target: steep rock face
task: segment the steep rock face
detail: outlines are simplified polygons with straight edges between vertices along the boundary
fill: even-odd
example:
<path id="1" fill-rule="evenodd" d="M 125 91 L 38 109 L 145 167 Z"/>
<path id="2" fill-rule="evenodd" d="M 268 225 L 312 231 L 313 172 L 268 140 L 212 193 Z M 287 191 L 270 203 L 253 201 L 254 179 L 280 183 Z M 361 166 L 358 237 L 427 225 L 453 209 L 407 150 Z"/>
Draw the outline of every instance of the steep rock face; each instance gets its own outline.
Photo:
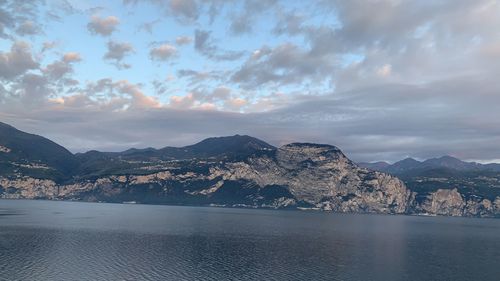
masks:
<path id="1" fill-rule="evenodd" d="M 495 201 L 473 197 L 467 200 L 460 194 L 456 188 L 454 189 L 440 189 L 426 196 L 426 197 L 412 212 L 437 215 L 456 216 L 470 216 L 491 217 L 500 216 L 500 197 L 497 197 Z"/>
<path id="2" fill-rule="evenodd" d="M 427 197 L 420 206 L 420 208 L 424 213 L 442 215 L 458 216 L 462 215 L 466 203 L 463 199 L 460 193 L 456 189 L 450 190 L 440 189 L 435 192 L 427 196 Z"/>
<path id="3" fill-rule="evenodd" d="M 305 144 L 296 143 L 283 146 L 277 150 L 275 154 L 270 156 L 252 157 L 246 162 L 240 162 L 229 165 L 227 178 L 251 180 L 262 186 L 269 185 L 276 185 L 287 186 L 291 193 L 297 201 L 302 202 L 317 208 L 342 212 L 404 213 L 407 209 L 411 200 L 411 194 L 400 180 L 389 175 L 360 168 L 351 161 L 336 147 L 327 145 Z"/>

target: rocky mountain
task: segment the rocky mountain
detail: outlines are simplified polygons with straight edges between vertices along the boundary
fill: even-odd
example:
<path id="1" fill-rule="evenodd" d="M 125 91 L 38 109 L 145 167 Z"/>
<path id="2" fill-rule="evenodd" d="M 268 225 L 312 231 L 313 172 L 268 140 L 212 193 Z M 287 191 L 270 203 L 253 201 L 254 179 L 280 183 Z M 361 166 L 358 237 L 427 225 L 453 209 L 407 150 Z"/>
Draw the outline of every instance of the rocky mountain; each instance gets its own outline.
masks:
<path id="1" fill-rule="evenodd" d="M 0 198 L 19 198 L 116 202 L 129 202 L 164 204 L 210 205 L 234 207 L 267 208 L 301 208 L 345 212 L 401 214 L 429 214 L 471 216 L 498 216 L 500 212 L 500 197 L 467 197 L 459 190 L 437 189 L 433 192 L 419 193 L 407 187 L 401 180 L 390 174 L 362 168 L 350 160 L 336 146 L 307 143 L 293 143 L 277 148 L 253 137 L 236 135 L 230 137 L 210 138 L 193 145 L 178 148 L 170 147 L 159 149 L 132 149 L 117 153 L 91 151 L 74 155 L 63 148 L 41 137 L 26 134 L 9 127 L 15 134 L 2 134 L 0 160 L 5 165 L 15 166 L 22 162 L 24 169 L 12 169 L 0 175 Z M 52 171 L 61 176 L 53 177 L 34 172 L 39 169 Z M 32 141 L 17 143 L 13 135 L 20 135 Z"/>

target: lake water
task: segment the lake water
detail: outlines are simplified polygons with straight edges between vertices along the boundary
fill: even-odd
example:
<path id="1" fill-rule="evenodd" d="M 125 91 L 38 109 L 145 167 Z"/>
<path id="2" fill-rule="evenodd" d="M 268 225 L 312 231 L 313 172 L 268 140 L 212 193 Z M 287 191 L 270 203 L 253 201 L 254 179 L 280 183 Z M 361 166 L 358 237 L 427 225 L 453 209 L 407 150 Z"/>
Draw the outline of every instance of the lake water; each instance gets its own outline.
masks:
<path id="1" fill-rule="evenodd" d="M 368 215 L 353 215 L 313 212 L 140 205 L 11 200 L 0 200 L 0 280 L 427 280 L 500 280 L 500 220 L 486 219 Z"/>

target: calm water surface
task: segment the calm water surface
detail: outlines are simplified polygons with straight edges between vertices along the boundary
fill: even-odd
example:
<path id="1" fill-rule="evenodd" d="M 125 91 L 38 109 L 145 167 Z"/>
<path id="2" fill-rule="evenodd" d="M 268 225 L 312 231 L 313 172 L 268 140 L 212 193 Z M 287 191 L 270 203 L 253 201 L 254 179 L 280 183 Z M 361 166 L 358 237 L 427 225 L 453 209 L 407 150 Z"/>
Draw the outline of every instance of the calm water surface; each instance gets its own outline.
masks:
<path id="1" fill-rule="evenodd" d="M 0 280 L 427 280 L 500 280 L 500 220 L 484 219 L 367 215 L 345 215 L 315 212 L 282 211 L 162 206 L 11 200 L 0 200 Z"/>

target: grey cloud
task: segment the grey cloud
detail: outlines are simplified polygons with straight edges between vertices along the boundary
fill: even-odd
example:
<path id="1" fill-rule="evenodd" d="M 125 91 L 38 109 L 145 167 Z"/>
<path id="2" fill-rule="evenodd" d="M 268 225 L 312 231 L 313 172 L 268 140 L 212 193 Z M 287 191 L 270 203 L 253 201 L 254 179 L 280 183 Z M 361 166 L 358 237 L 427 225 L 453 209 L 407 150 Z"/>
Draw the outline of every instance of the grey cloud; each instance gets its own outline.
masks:
<path id="1" fill-rule="evenodd" d="M 12 85 L 9 91 L 10 100 L 6 105 L 11 109 L 22 111 L 33 106 L 38 106 L 45 103 L 48 97 L 54 93 L 50 85 L 48 80 L 45 76 L 31 73 L 27 73 L 22 76 L 16 83 Z M 19 104 L 19 108 L 14 105 Z"/>
<path id="2" fill-rule="evenodd" d="M 202 30 L 197 30 L 199 29 L 195 30 L 195 41 L 194 45 L 195 49 L 203 53 L 204 52 L 211 52 L 215 51 L 215 47 L 213 46 L 209 40 L 210 38 L 210 31 Z"/>
<path id="3" fill-rule="evenodd" d="M 41 52 L 43 53 L 54 48 L 58 45 L 58 43 L 54 41 L 47 41 L 42 44 L 42 47 L 43 45 Z"/>
<path id="4" fill-rule="evenodd" d="M 211 59 L 223 61 L 226 60 L 230 61 L 239 59 L 246 53 L 242 51 L 237 51 L 221 50 L 217 47 L 211 37 L 211 32 L 209 31 L 196 29 L 195 32 L 194 46 L 196 50 L 205 56 Z"/>
<path id="5" fill-rule="evenodd" d="M 170 0 L 170 8 L 173 13 L 177 15 L 179 15 L 187 19 L 192 20 L 196 20 L 198 17 L 198 8 L 197 4 L 195 0 Z"/>
<path id="6" fill-rule="evenodd" d="M 60 79 L 64 76 L 72 72 L 73 70 L 72 66 L 70 64 L 63 61 L 56 61 L 46 66 L 45 70 L 44 71 L 50 78 L 55 80 Z"/>
<path id="7" fill-rule="evenodd" d="M 228 73 L 221 71 L 200 71 L 188 69 L 181 69 L 176 72 L 179 77 L 188 79 L 190 81 L 189 85 L 191 86 L 200 84 L 201 83 L 208 81 L 221 81 L 226 80 Z"/>
<path id="8" fill-rule="evenodd" d="M 62 60 L 67 63 L 77 62 L 81 61 L 81 57 L 79 53 L 75 52 L 69 52 L 64 54 Z"/>
<path id="9" fill-rule="evenodd" d="M 248 16 L 244 15 L 240 15 L 235 17 L 234 17 L 231 23 L 230 28 L 231 32 L 234 34 L 238 34 L 249 33 L 252 31 L 252 24 L 249 19 Z"/>
<path id="10" fill-rule="evenodd" d="M 256 20 L 260 17 L 271 11 L 272 12 L 278 2 L 279 1 L 274 0 L 268 1 L 252 0 L 248 0 L 243 2 L 242 12 L 238 14 L 233 14 L 230 19 L 231 21 L 230 30 L 233 34 L 240 35 L 247 33 L 251 33 Z"/>
<path id="11" fill-rule="evenodd" d="M 214 103 L 220 101 L 224 101 L 230 98 L 231 98 L 231 89 L 223 86 L 222 86 L 214 88 L 212 91 L 200 90 L 192 90 L 191 93 L 193 95 L 193 99 L 200 102 L 205 102 Z"/>
<path id="12" fill-rule="evenodd" d="M 104 36 L 108 36 L 112 34 L 116 29 L 120 22 L 119 18 L 115 16 L 109 16 L 105 18 L 102 18 L 98 16 L 92 16 L 90 21 L 87 25 L 87 29 L 91 32 L 90 33 L 99 35 Z"/>
<path id="13" fill-rule="evenodd" d="M 176 38 L 176 44 L 179 45 L 185 45 L 189 44 L 194 40 L 191 37 L 187 36 L 180 36 Z"/>
<path id="14" fill-rule="evenodd" d="M 166 61 L 171 59 L 176 56 L 177 52 L 177 49 L 173 46 L 169 44 L 165 43 L 153 48 L 150 51 L 150 58 L 153 60 L 162 61 Z"/>
<path id="15" fill-rule="evenodd" d="M 338 30 L 338 40 L 347 47 L 366 45 L 378 45 L 385 48 L 400 48 L 401 44 L 411 44 L 414 40 L 417 33 L 428 28 L 437 44 L 441 44 L 458 40 L 470 40 L 472 36 L 477 35 L 485 36 L 490 35 L 495 31 L 484 26 L 494 26 L 499 23 L 498 12 L 499 3 L 495 1 L 429 1 L 409 2 L 387 1 L 371 1 L 367 3 L 363 1 L 325 1 L 326 5 L 330 5 L 338 11 L 339 18 L 342 23 L 342 28 Z"/>
<path id="16" fill-rule="evenodd" d="M 107 42 L 107 52 L 104 54 L 103 59 L 112 61 L 114 65 L 118 67 L 119 68 L 128 68 L 131 66 L 129 65 L 121 62 L 128 55 L 129 55 L 134 52 L 134 48 L 133 47 L 130 43 L 125 42 L 121 42 L 111 41 L 113 40 Z"/>
<path id="17" fill-rule="evenodd" d="M 7 32 L 8 29 L 11 29 L 15 27 L 15 20 L 7 10 L 2 9 L 1 5 L 0 7 L 0 38 L 8 38 L 9 36 Z"/>
<path id="18" fill-rule="evenodd" d="M 160 21 L 159 19 L 149 22 L 146 22 L 140 25 L 138 28 L 139 31 L 143 30 L 149 33 L 150 34 L 152 34 L 154 25 L 155 25 L 161 22 Z"/>
<path id="19" fill-rule="evenodd" d="M 47 65 L 42 71 L 48 78 L 54 81 L 60 80 L 63 78 L 67 78 L 66 75 L 73 73 L 73 63 L 81 61 L 81 57 L 80 57 L 79 53 L 74 52 L 70 52 L 63 55 L 60 60 L 58 60 L 52 63 Z M 64 80 L 63 83 L 72 82 Z"/>
<path id="20" fill-rule="evenodd" d="M 22 74 L 31 69 L 37 69 L 39 65 L 32 56 L 31 52 L 31 48 L 29 44 L 25 42 L 19 41 L 14 43 L 11 47 L 10 52 L 0 52 L 0 78 L 11 79 Z"/>
<path id="21" fill-rule="evenodd" d="M 318 85 L 330 81 L 331 87 L 341 91 L 385 83 L 403 83 L 411 81 L 427 82 L 455 75 L 461 75 L 482 72 L 499 71 L 486 57 L 496 55 L 500 39 L 495 31 L 500 24 L 500 3 L 493 1 L 450 1 L 428 2 L 372 1 L 317 1 L 310 6 L 316 5 L 313 11 L 302 11 L 288 10 L 278 11 L 278 19 L 273 30 L 275 34 L 299 37 L 303 37 L 306 43 L 300 47 L 285 43 L 273 47 L 263 46 L 257 51 L 262 53 L 257 60 L 253 54 L 232 76 L 233 81 L 246 88 L 275 85 L 300 84 L 311 81 Z M 312 17 L 311 13 L 325 13 L 325 23 L 314 24 L 307 20 Z M 338 15 L 338 22 L 328 21 L 334 13 Z M 279 57 L 288 57 L 288 63 Z"/>
<path id="22" fill-rule="evenodd" d="M 44 4 L 43 1 L 33 0 L 20 1 L 10 0 L 0 1 L 0 38 L 4 38 L 11 39 L 15 38 L 15 35 L 33 35 L 42 31 L 38 22 L 39 6 Z"/>
<path id="23" fill-rule="evenodd" d="M 18 26 L 16 30 L 17 34 L 22 36 L 27 35 L 35 35 L 40 33 L 41 31 L 40 27 L 35 23 L 32 21 L 28 21 L 30 20 L 23 22 L 22 24 Z"/>
<path id="24" fill-rule="evenodd" d="M 320 54 L 307 50 L 300 49 L 300 47 L 290 43 L 286 43 L 273 48 L 265 46 L 260 49 L 255 51 L 247 60 L 239 70 L 235 72 L 231 79 L 234 82 L 239 83 L 245 88 L 249 88 L 260 87 L 267 84 L 276 84 L 280 85 L 289 84 L 300 84 L 307 80 L 313 79 L 323 80 L 332 72 L 335 65 L 332 57 L 328 54 Z"/>
<path id="25" fill-rule="evenodd" d="M 200 9 L 199 3 L 195 0 L 124 0 L 123 2 L 126 4 L 137 4 L 143 2 L 151 3 L 164 11 L 168 15 L 172 16 L 179 21 L 183 23 L 192 23 L 196 21 L 199 17 Z"/>
<path id="26" fill-rule="evenodd" d="M 273 32 L 278 35 L 288 34 L 291 35 L 295 35 L 303 32 L 303 23 L 305 19 L 305 15 L 301 15 L 294 11 L 292 12 L 280 12 L 275 26 Z"/>

